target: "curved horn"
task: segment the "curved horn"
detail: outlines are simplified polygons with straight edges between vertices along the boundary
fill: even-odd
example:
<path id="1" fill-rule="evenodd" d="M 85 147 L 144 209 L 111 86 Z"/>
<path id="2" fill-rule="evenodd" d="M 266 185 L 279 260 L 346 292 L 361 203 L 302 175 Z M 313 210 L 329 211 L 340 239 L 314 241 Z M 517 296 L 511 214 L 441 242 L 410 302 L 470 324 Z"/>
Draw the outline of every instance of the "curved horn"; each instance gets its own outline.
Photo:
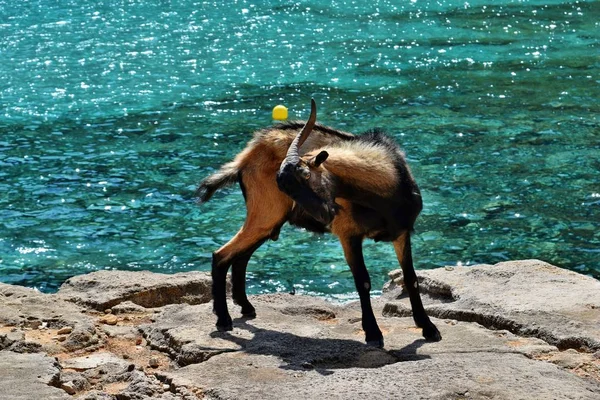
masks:
<path id="1" fill-rule="evenodd" d="M 303 144 L 310 134 L 316 122 L 316 104 L 314 100 L 315 99 L 311 99 L 311 113 L 309 118 L 305 125 L 301 131 L 296 137 L 291 144 L 288 150 L 285 158 L 282 164 L 282 169 L 285 164 L 292 163 L 297 164 L 299 160 L 299 147 Z"/>

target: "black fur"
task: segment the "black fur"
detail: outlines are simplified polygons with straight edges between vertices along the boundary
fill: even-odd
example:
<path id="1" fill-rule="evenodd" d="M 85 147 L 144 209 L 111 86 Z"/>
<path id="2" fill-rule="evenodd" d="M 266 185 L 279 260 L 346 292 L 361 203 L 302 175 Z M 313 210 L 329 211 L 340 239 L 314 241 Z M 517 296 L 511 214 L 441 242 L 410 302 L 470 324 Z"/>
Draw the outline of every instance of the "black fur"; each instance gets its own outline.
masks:
<path id="1" fill-rule="evenodd" d="M 333 128 L 316 123 L 312 131 L 319 131 L 345 139 L 351 139 L 355 137 L 355 136 L 349 133 L 334 129 Z M 280 123 L 276 124 L 271 128 L 263 130 L 264 131 L 273 129 L 286 130 L 293 130 L 298 131 L 302 129 L 307 122 L 301 121 L 287 121 Z"/>

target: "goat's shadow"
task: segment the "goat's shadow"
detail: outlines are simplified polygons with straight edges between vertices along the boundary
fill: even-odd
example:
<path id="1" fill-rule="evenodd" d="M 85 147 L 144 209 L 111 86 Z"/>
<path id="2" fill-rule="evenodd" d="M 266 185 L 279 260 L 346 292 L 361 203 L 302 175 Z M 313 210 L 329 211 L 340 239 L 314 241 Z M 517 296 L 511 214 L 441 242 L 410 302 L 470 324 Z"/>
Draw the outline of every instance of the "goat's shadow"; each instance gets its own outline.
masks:
<path id="1" fill-rule="evenodd" d="M 245 330 L 253 334 L 250 339 L 235 335 L 229 332 L 211 332 L 210 337 L 226 340 L 239 345 L 245 353 L 256 355 L 268 355 L 277 357 L 284 363 L 279 368 L 291 370 L 314 370 L 324 375 L 331 374 L 333 369 L 358 368 L 377 368 L 403 361 L 412 361 L 430 359 L 428 355 L 417 354 L 417 349 L 427 342 L 423 339 L 418 339 L 404 347 L 397 349 L 382 349 L 374 348 L 356 340 L 304 337 L 291 333 L 258 328 L 249 323 L 247 319 L 235 319 L 234 324 L 235 328 Z"/>

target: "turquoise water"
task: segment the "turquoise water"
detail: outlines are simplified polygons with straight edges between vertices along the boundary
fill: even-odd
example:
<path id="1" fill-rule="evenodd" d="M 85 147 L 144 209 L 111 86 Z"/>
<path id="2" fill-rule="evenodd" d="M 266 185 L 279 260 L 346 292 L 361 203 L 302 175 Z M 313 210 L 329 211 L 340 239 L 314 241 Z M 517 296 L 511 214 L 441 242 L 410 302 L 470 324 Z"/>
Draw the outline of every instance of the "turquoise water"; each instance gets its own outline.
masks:
<path id="1" fill-rule="evenodd" d="M 0 281 L 54 291 L 67 277 L 99 269 L 148 269 L 159 272 L 209 270 L 211 253 L 235 233 L 244 220 L 244 202 L 238 187 L 217 194 L 211 202 L 199 207 L 192 196 L 198 182 L 244 147 L 252 131 L 271 124 L 270 110 L 279 102 L 289 106 L 292 118 L 306 118 L 311 96 L 318 101 L 320 122 L 356 133 L 374 127 L 385 127 L 403 145 L 426 201 L 414 241 L 416 268 L 493 263 L 511 259 L 537 258 L 600 278 L 600 151 L 600 1 L 332 1 L 284 1 L 256 2 L 34 0 L 17 2 L 0 1 Z M 353 297 L 354 285 L 338 244 L 332 236 L 315 236 L 286 225 L 279 241 L 266 243 L 251 260 L 248 285 L 253 293 L 291 290 L 340 298 Z M 383 285 L 387 271 L 398 267 L 391 245 L 366 243 L 366 257 L 375 287 Z"/>

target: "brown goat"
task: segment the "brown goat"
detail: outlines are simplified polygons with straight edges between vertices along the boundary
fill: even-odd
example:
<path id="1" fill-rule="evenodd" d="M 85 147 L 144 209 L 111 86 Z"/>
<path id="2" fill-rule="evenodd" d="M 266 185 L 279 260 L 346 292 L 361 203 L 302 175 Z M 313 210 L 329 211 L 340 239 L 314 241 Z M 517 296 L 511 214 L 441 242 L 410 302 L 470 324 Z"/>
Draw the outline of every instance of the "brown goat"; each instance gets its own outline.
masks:
<path id="1" fill-rule="evenodd" d="M 339 238 L 347 261 L 352 271 L 362 310 L 362 324 L 368 345 L 383 347 L 383 336 L 377 324 L 370 302 L 370 278 L 363 258 L 362 243 L 365 238 L 392 242 L 403 271 L 405 285 L 409 295 L 416 324 L 423 329 L 423 336 L 429 340 L 442 340 L 439 332 L 426 314 L 420 298 L 417 278 L 413 267 L 410 238 L 414 223 L 422 208 L 422 201 L 419 189 L 410 171 L 402 152 L 394 141 L 379 131 L 373 131 L 357 136 L 316 124 L 316 106 L 313 99 L 311 103 L 311 115 L 305 125 L 293 122 L 258 131 L 245 149 L 216 173 L 206 178 L 200 185 L 198 193 L 202 202 L 208 201 L 218 188 L 239 181 L 246 201 L 247 217 L 242 228 L 231 240 L 213 254 L 212 268 L 214 311 L 217 316 L 217 329 L 223 331 L 232 330 L 232 321 L 226 305 L 226 274 L 232 266 L 232 298 L 240 306 L 243 317 L 252 318 L 256 316 L 255 310 L 248 300 L 245 289 L 245 277 L 247 264 L 252 254 L 268 239 L 277 240 L 282 225 L 286 222 L 317 232 L 331 232 Z"/>

